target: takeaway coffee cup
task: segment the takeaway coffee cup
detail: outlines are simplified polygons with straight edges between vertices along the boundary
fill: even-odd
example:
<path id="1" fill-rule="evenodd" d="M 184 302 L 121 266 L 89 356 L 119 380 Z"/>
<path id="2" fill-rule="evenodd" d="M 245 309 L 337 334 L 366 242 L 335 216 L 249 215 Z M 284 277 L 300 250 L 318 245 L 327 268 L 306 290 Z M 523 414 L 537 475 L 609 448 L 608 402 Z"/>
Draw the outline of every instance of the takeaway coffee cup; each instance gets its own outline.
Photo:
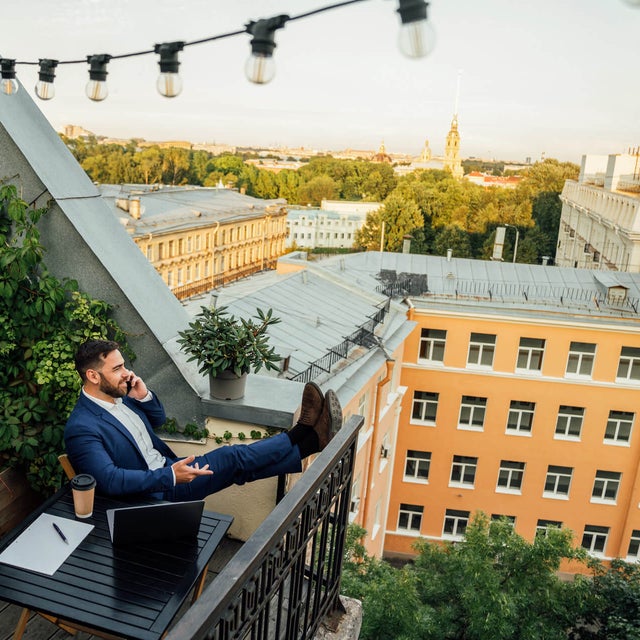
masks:
<path id="1" fill-rule="evenodd" d="M 93 476 L 86 474 L 79 474 L 71 479 L 71 485 L 73 497 L 75 514 L 77 518 L 87 518 L 91 516 L 93 512 L 93 507 L 96 481 Z"/>

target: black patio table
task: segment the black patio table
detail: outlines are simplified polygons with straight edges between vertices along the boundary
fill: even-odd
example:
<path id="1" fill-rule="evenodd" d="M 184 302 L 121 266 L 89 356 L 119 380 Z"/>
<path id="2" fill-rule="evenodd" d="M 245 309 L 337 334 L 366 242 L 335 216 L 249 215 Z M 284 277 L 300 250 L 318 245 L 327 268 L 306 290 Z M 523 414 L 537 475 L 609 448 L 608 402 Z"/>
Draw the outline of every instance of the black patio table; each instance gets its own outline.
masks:
<path id="1" fill-rule="evenodd" d="M 232 522 L 232 516 L 204 511 L 197 540 L 185 539 L 114 547 L 111 542 L 106 515 L 107 509 L 129 506 L 133 503 L 96 495 L 93 516 L 83 521 L 95 527 L 52 576 L 0 563 L 0 599 L 25 607 L 16 631 L 15 640 L 21 637 L 31 610 L 42 614 L 61 626 L 88 631 L 106 638 L 121 637 L 139 640 L 155 640 L 161 637 L 193 588 L 195 599 L 203 587 L 208 563 Z M 43 513 L 75 520 L 71 491 L 68 483 L 0 541 L 0 553 Z"/>

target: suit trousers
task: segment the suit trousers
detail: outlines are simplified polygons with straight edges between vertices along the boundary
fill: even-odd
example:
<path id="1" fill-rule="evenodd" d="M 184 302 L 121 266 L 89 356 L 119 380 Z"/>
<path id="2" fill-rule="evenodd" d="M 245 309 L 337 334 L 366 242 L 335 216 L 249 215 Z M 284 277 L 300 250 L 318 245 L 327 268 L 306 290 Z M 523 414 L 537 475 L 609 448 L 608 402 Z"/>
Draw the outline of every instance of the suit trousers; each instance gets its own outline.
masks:
<path id="1" fill-rule="evenodd" d="M 193 463 L 202 467 L 208 464 L 214 475 L 199 476 L 189 483 L 178 484 L 165 496 L 167 500 L 178 501 L 198 500 L 234 484 L 242 485 L 247 482 L 280 475 L 300 472 L 302 467 L 298 445 L 292 445 L 287 433 L 282 433 L 247 445 L 241 444 L 222 446 L 201 456 L 197 456 Z M 176 460 L 166 462 L 170 464 Z"/>

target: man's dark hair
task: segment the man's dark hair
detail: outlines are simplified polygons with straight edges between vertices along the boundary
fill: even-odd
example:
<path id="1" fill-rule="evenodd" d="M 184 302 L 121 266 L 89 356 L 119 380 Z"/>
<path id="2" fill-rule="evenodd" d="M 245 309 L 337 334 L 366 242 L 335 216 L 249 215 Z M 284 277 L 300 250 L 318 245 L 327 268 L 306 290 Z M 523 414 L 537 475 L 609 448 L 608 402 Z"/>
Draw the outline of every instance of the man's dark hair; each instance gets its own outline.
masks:
<path id="1" fill-rule="evenodd" d="M 83 382 L 86 380 L 86 371 L 89 369 L 100 369 L 105 358 L 113 351 L 119 349 L 119 345 L 116 341 L 100 340 L 89 340 L 80 345 L 75 356 L 75 367 Z"/>

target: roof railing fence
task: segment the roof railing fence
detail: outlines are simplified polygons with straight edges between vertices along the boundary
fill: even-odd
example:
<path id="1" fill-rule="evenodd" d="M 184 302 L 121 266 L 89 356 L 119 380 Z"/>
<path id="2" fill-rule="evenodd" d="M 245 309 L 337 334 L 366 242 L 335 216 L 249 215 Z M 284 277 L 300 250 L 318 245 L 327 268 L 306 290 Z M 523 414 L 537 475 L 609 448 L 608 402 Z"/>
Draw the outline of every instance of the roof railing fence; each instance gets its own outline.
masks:
<path id="1" fill-rule="evenodd" d="M 324 373 L 330 373 L 333 365 L 347 357 L 350 350 L 355 346 L 362 346 L 366 348 L 371 348 L 380 342 L 374 332 L 376 327 L 383 322 L 390 308 L 390 299 L 388 298 L 380 308 L 364 323 L 337 345 L 331 348 L 326 354 L 312 362 L 307 368 L 290 379 L 294 381 L 307 383 L 315 379 Z"/>
<path id="2" fill-rule="evenodd" d="M 311 640 L 326 617 L 341 609 L 339 598 L 343 556 L 348 519 L 358 432 L 364 421 L 363 416 L 352 416 L 271 513 L 169 633 L 164 640 L 240 640 L 248 637 L 254 640 Z"/>

